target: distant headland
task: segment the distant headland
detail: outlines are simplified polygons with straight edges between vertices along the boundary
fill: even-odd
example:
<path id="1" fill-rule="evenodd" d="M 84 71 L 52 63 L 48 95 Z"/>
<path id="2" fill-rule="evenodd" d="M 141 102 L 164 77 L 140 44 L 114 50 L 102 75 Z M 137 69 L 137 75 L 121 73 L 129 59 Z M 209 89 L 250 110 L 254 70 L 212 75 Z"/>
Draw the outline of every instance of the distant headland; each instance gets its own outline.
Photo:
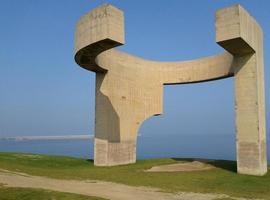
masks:
<path id="1" fill-rule="evenodd" d="M 0 137 L 0 140 L 11 141 L 17 141 L 40 140 L 89 140 L 93 139 L 93 135 L 59 135 L 57 136 L 23 136 L 5 137 Z"/>

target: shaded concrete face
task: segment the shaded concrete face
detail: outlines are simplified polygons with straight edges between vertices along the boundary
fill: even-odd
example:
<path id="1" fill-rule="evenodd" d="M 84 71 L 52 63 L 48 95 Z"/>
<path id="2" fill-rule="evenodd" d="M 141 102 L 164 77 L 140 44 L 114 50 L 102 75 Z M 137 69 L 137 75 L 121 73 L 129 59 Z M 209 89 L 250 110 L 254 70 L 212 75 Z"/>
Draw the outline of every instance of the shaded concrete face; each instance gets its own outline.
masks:
<path id="1" fill-rule="evenodd" d="M 98 166 L 108 166 L 132 163 L 136 162 L 136 144 L 137 132 L 143 121 L 152 116 L 162 114 L 163 84 L 178 84 L 208 81 L 235 76 L 235 95 L 237 154 L 238 172 L 243 174 L 262 175 L 267 172 L 266 153 L 265 123 L 264 88 L 263 47 L 263 41 L 262 31 L 256 22 L 242 7 L 238 5 L 223 9 L 216 12 L 216 42 L 226 50 L 224 53 L 191 61 L 173 62 L 158 62 L 139 58 L 114 49 L 114 47 L 124 44 L 124 16 L 122 11 L 106 3 L 85 15 L 78 21 L 75 37 L 75 61 L 82 67 L 96 73 L 96 109 L 95 132 L 94 163 Z"/>

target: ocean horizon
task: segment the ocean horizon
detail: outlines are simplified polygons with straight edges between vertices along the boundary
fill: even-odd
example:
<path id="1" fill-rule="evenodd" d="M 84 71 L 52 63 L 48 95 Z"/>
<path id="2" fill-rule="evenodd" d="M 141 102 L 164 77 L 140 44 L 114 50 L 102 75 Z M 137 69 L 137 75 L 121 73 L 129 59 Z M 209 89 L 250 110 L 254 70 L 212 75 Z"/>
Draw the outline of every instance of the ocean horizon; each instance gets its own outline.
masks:
<path id="1" fill-rule="evenodd" d="M 202 158 L 209 159 L 232 160 L 236 160 L 236 152 L 235 135 L 201 135 L 170 135 L 160 135 L 156 136 L 150 135 L 142 135 L 137 138 L 137 159 L 166 158 Z M 94 145 L 92 137 L 79 139 L 79 138 L 72 139 L 72 137 L 68 139 L 63 139 L 59 138 L 54 140 L 53 139 L 29 140 L 0 140 L 0 152 L 17 152 L 41 154 L 68 156 L 77 157 L 87 159 L 93 159 L 93 155 Z M 270 162 L 270 157 L 269 148 L 268 149 L 268 162 Z M 270 143 L 268 139 L 268 146 L 270 148 Z"/>

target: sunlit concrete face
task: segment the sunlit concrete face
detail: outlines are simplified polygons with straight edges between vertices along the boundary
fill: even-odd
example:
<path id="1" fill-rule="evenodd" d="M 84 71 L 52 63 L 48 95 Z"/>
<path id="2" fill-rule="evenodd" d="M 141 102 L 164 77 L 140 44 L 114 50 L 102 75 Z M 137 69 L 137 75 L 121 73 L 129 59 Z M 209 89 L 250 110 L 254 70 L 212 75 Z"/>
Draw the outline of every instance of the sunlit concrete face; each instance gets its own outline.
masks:
<path id="1" fill-rule="evenodd" d="M 95 131 L 94 164 L 98 166 L 109 166 L 133 163 L 136 161 L 136 144 L 137 132 L 143 121 L 152 116 L 162 114 L 163 84 L 179 84 L 209 81 L 234 76 L 235 80 L 236 139 L 237 143 L 237 169 L 240 174 L 262 175 L 267 172 L 265 119 L 264 90 L 263 43 L 262 30 L 255 20 L 239 5 L 237 5 L 216 11 L 216 42 L 226 50 L 224 53 L 191 61 L 173 62 L 159 62 L 142 59 L 114 49 L 114 47 L 124 44 L 124 16 L 122 11 L 112 5 L 104 4 L 85 15 L 78 21 L 75 38 L 75 61 L 82 67 L 96 73 L 96 110 Z"/>

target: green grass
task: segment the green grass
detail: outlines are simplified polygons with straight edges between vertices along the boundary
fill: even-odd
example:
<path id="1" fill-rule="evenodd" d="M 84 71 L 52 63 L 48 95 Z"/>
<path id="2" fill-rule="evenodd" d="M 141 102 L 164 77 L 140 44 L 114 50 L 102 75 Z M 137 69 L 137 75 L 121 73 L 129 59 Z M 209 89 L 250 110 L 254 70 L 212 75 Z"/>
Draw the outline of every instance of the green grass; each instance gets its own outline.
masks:
<path id="1" fill-rule="evenodd" d="M 68 193 L 50 191 L 48 190 L 39 189 L 25 188 L 17 188 L 1 187 L 0 185 L 0 200 L 106 200 L 102 198 L 92 197 Z"/>
<path id="2" fill-rule="evenodd" d="M 187 191 L 207 193 L 221 193 L 239 197 L 260 198 L 270 199 L 270 174 L 261 177 L 242 175 L 236 173 L 236 163 L 232 161 L 216 161 L 212 163 L 216 168 L 207 171 L 187 172 L 153 172 L 155 173 L 144 172 L 144 170 L 156 165 L 175 163 L 184 161 L 177 159 L 164 159 L 140 160 L 135 164 L 111 167 L 97 167 L 93 166 L 93 161 L 75 158 L 58 156 L 51 156 L 27 154 L 15 153 L 0 153 L 0 168 L 10 170 L 23 172 L 34 175 L 51 177 L 61 179 L 91 179 L 108 181 L 126 184 L 136 186 L 146 186 L 157 187 L 164 191 L 169 192 Z"/>

